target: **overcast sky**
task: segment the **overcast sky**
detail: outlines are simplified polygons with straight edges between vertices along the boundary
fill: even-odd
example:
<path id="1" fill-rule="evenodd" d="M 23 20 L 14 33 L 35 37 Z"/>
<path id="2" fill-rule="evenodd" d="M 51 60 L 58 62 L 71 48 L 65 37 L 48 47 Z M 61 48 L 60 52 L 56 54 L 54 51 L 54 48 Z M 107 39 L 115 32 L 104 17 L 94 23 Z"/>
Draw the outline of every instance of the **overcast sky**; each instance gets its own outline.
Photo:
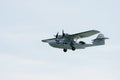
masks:
<path id="1" fill-rule="evenodd" d="M 0 80 L 120 80 L 120 35 L 119 37 L 120 31 L 120 0 L 1 0 L 0 3 Z M 65 32 L 71 34 L 85 31 L 93 29 L 101 31 L 105 36 L 111 38 L 106 41 L 106 45 L 97 47 L 92 47 L 80 50 L 73 51 L 69 50 L 66 54 L 60 49 L 52 48 L 48 44 L 40 42 L 42 39 L 51 38 L 58 32 L 62 33 L 61 32 L 63 28 Z M 97 34 L 87 39 L 89 42 L 97 36 Z"/>

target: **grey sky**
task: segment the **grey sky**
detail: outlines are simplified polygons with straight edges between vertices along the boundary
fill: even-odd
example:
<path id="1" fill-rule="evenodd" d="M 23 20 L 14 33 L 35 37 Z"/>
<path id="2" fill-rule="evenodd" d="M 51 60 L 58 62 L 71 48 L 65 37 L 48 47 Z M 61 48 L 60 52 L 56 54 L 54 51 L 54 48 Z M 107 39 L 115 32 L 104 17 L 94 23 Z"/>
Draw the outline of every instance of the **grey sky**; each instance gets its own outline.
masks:
<path id="1" fill-rule="evenodd" d="M 89 80 L 120 80 L 120 58 L 119 60 L 120 54 L 120 35 L 119 37 L 120 31 L 120 9 L 119 11 L 120 5 L 120 1 L 118 0 L 61 0 L 1 0 L 0 3 L 0 80 L 62 80 Z M 106 45 L 103 46 L 87 48 L 82 50 L 70 51 L 66 53 L 59 49 L 52 48 L 47 44 L 41 42 L 42 39 L 51 38 L 59 31 L 61 33 L 62 28 L 66 32 L 71 34 L 85 31 L 89 30 L 94 29 L 101 31 L 105 36 L 111 38 L 106 41 Z M 87 39 L 89 41 L 97 36 L 96 35 Z"/>

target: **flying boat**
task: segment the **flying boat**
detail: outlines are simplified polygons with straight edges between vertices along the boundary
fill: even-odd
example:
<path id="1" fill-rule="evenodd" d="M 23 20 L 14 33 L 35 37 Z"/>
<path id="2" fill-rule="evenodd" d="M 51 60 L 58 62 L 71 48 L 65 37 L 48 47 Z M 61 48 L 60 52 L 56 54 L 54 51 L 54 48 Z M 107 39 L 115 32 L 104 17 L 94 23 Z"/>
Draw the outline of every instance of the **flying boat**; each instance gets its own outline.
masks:
<path id="1" fill-rule="evenodd" d="M 55 38 L 45 39 L 41 41 L 49 44 L 49 45 L 55 48 L 63 49 L 64 52 L 67 52 L 67 50 L 71 50 L 75 51 L 77 49 L 85 49 L 87 47 L 97 46 L 104 45 L 105 44 L 105 40 L 109 38 L 105 37 L 104 36 L 104 35 L 99 32 L 101 31 L 95 30 L 91 30 L 78 33 L 72 34 L 64 33 L 64 30 L 62 30 L 62 36 L 61 34 L 60 36 L 58 32 L 55 36 Z M 99 34 L 98 35 L 94 40 L 93 38 L 92 43 L 89 43 L 89 44 L 83 41 L 81 41 L 77 42 L 78 39 L 80 39 L 88 37 L 95 35 L 95 34 Z"/>

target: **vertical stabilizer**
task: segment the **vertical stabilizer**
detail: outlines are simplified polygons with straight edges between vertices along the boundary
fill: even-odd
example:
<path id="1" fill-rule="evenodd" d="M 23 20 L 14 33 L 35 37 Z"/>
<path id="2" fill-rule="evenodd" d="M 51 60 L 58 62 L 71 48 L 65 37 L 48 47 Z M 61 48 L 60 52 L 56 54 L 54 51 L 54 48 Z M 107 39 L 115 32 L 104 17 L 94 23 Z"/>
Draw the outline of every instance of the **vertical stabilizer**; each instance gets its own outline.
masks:
<path id="1" fill-rule="evenodd" d="M 93 44 L 96 45 L 104 45 L 105 43 L 105 39 L 109 39 L 105 37 L 104 36 L 103 34 L 99 34 L 96 39 L 93 40 Z"/>

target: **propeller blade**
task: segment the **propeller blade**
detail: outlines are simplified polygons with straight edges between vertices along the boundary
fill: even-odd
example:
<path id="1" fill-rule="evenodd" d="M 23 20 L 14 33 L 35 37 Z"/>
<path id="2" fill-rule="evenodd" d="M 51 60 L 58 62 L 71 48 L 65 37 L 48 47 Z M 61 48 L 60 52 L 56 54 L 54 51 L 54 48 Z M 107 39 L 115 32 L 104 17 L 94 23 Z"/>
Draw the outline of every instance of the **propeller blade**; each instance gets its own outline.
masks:
<path id="1" fill-rule="evenodd" d="M 65 35 L 64 30 L 62 30 L 62 37 L 66 36 Z"/>
<path id="2" fill-rule="evenodd" d="M 58 36 L 59 32 L 58 31 L 55 37 L 58 38 Z"/>

